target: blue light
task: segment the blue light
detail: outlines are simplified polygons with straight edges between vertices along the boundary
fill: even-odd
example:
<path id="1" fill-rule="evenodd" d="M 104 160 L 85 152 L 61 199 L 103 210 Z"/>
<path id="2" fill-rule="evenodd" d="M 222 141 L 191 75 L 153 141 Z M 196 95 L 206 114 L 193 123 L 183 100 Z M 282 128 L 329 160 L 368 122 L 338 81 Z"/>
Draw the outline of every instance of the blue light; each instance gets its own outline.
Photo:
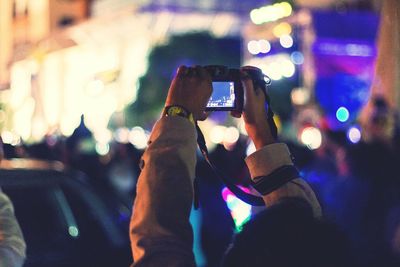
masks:
<path id="1" fill-rule="evenodd" d="M 315 98 L 323 110 L 330 128 L 334 130 L 346 130 L 347 123 L 356 119 L 358 114 L 367 102 L 370 95 L 371 79 L 362 77 L 359 75 L 353 75 L 342 72 L 332 74 L 327 76 L 321 75 L 317 78 L 315 88 Z M 338 119 L 337 112 L 339 107 L 345 107 L 349 113 L 349 117 L 344 123 Z M 329 65 L 318 67 L 318 68 L 321 73 L 333 72 L 337 65 L 333 64 Z M 343 59 L 339 59 L 344 65 Z M 337 67 L 338 70 L 343 67 Z"/>
<path id="2" fill-rule="evenodd" d="M 292 62 L 297 65 L 300 65 L 304 63 L 304 56 L 301 52 L 297 51 L 296 51 L 292 53 L 290 57 L 291 57 Z"/>
<path id="3" fill-rule="evenodd" d="M 350 115 L 348 109 L 344 107 L 340 107 L 337 111 L 336 114 L 336 118 L 341 122 L 346 122 L 349 118 Z"/>

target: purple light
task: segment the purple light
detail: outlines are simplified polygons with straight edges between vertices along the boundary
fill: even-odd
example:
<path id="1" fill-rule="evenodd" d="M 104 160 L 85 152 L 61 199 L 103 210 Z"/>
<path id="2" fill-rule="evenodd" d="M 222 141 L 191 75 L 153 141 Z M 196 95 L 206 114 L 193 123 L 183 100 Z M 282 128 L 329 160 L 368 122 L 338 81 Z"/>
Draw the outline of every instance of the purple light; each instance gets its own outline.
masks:
<path id="1" fill-rule="evenodd" d="M 237 198 L 229 189 L 225 187 L 222 191 L 222 196 L 227 205 L 227 206 L 231 212 L 231 215 L 235 223 L 236 229 L 238 231 L 240 231 L 242 227 L 251 217 L 251 211 L 252 207 L 248 204 Z M 245 192 L 249 193 L 250 191 L 249 189 L 244 187 L 239 187 Z"/>
<path id="2" fill-rule="evenodd" d="M 322 55 L 350 56 L 355 57 L 374 57 L 376 54 L 376 48 L 372 43 L 352 41 L 341 41 L 334 39 L 320 39 L 314 43 L 313 49 L 315 53 Z"/>

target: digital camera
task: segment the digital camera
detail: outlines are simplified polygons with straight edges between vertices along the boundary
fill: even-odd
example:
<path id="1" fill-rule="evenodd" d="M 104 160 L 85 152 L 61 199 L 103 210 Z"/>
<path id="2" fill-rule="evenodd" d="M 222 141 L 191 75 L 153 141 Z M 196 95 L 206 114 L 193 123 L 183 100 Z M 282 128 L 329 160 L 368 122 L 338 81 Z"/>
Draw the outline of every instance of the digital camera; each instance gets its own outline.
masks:
<path id="1" fill-rule="evenodd" d="M 210 65 L 204 67 L 209 73 L 211 75 L 212 81 L 213 92 L 207 104 L 206 110 L 211 111 L 233 111 L 242 112 L 243 107 L 244 93 L 240 75 L 240 69 L 233 69 L 220 65 Z M 270 83 L 270 79 L 258 68 L 251 66 L 246 66 L 241 69 L 247 72 L 252 79 L 254 86 L 260 86 L 263 88 Z"/>

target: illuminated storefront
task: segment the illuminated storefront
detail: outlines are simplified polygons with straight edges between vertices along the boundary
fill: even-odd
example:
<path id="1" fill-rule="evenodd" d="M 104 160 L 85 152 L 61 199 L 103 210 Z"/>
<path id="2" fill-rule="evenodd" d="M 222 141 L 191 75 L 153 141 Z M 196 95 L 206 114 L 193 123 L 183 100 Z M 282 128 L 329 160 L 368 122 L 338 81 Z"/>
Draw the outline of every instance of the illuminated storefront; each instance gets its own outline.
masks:
<path id="1" fill-rule="evenodd" d="M 169 35 L 194 31 L 209 31 L 216 36 L 222 36 L 240 33 L 239 18 L 231 13 L 215 13 L 205 14 L 193 11 L 178 14 L 165 10 L 144 10 L 140 12 L 132 5 L 121 10 L 91 19 L 75 25 L 53 31 L 34 45 L 32 41 L 28 49 L 24 49 L 21 57 L 16 59 L 10 69 L 10 88 L 0 94 L 1 101 L 7 114 L 1 130 L 6 137 L 14 136 L 11 140 L 38 141 L 47 134 L 54 134 L 70 135 L 79 124 L 81 115 L 85 115 L 85 124 L 93 132 L 96 139 L 101 142 L 108 142 L 112 135 L 107 128 L 111 114 L 122 110 L 128 103 L 135 101 L 138 85 L 138 79 L 147 71 L 147 57 L 153 46 L 166 41 Z"/>

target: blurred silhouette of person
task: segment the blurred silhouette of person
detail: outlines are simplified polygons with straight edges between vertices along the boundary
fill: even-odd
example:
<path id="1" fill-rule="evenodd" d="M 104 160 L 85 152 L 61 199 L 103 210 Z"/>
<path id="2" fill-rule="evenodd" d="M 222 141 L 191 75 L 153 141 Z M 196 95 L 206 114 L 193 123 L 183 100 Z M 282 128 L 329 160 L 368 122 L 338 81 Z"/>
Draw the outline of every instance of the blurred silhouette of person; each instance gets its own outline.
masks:
<path id="1" fill-rule="evenodd" d="M 135 197 L 136 191 L 136 187 L 137 179 L 139 175 L 140 171 L 139 166 L 138 168 L 141 153 L 131 144 L 126 144 L 116 143 L 115 146 L 115 151 L 111 161 L 108 168 L 108 181 L 116 196 L 123 204 L 130 208 L 131 208 L 131 204 Z"/>
<path id="2" fill-rule="evenodd" d="M 0 188 L 0 267 L 22 267 L 26 257 L 26 246 L 24 238 L 21 230 L 17 220 L 14 213 L 14 209 L 12 203 L 5 193 L 3 193 Z M 0 137 L 0 162 L 3 157 L 3 143 Z"/>
<path id="3" fill-rule="evenodd" d="M 363 124 L 363 140 L 367 143 L 374 143 L 376 142 L 390 146 L 393 144 L 395 134 L 396 126 L 396 111 L 390 107 L 386 100 L 381 96 L 376 96 L 371 99 L 372 104 L 372 108 L 367 119 Z"/>
<path id="4" fill-rule="evenodd" d="M 347 234 L 351 242 L 357 263 L 361 266 L 398 266 L 400 262 L 399 251 L 396 252 L 398 241 L 398 227 L 400 220 L 400 194 L 400 176 L 397 166 L 400 161 L 399 154 L 395 145 L 395 112 L 382 97 L 376 96 L 371 99 L 371 111 L 362 124 L 362 139 L 359 143 L 345 146 L 336 153 L 335 164 L 337 165 L 338 175 L 343 174 L 336 184 L 333 191 L 329 194 L 324 187 L 325 195 L 320 199 L 327 199 L 331 202 L 324 201 L 325 207 L 331 217 Z"/>
<path id="5" fill-rule="evenodd" d="M 102 190 L 107 190 L 108 186 L 107 181 L 107 177 L 106 164 L 103 164 L 100 160 L 100 158 L 96 151 L 96 140 L 95 140 L 92 132 L 87 127 L 85 124 L 84 115 L 82 115 L 80 123 L 71 136 L 66 139 L 66 164 L 70 166 L 75 169 L 79 170 L 86 174 L 89 182 L 97 189 Z"/>

